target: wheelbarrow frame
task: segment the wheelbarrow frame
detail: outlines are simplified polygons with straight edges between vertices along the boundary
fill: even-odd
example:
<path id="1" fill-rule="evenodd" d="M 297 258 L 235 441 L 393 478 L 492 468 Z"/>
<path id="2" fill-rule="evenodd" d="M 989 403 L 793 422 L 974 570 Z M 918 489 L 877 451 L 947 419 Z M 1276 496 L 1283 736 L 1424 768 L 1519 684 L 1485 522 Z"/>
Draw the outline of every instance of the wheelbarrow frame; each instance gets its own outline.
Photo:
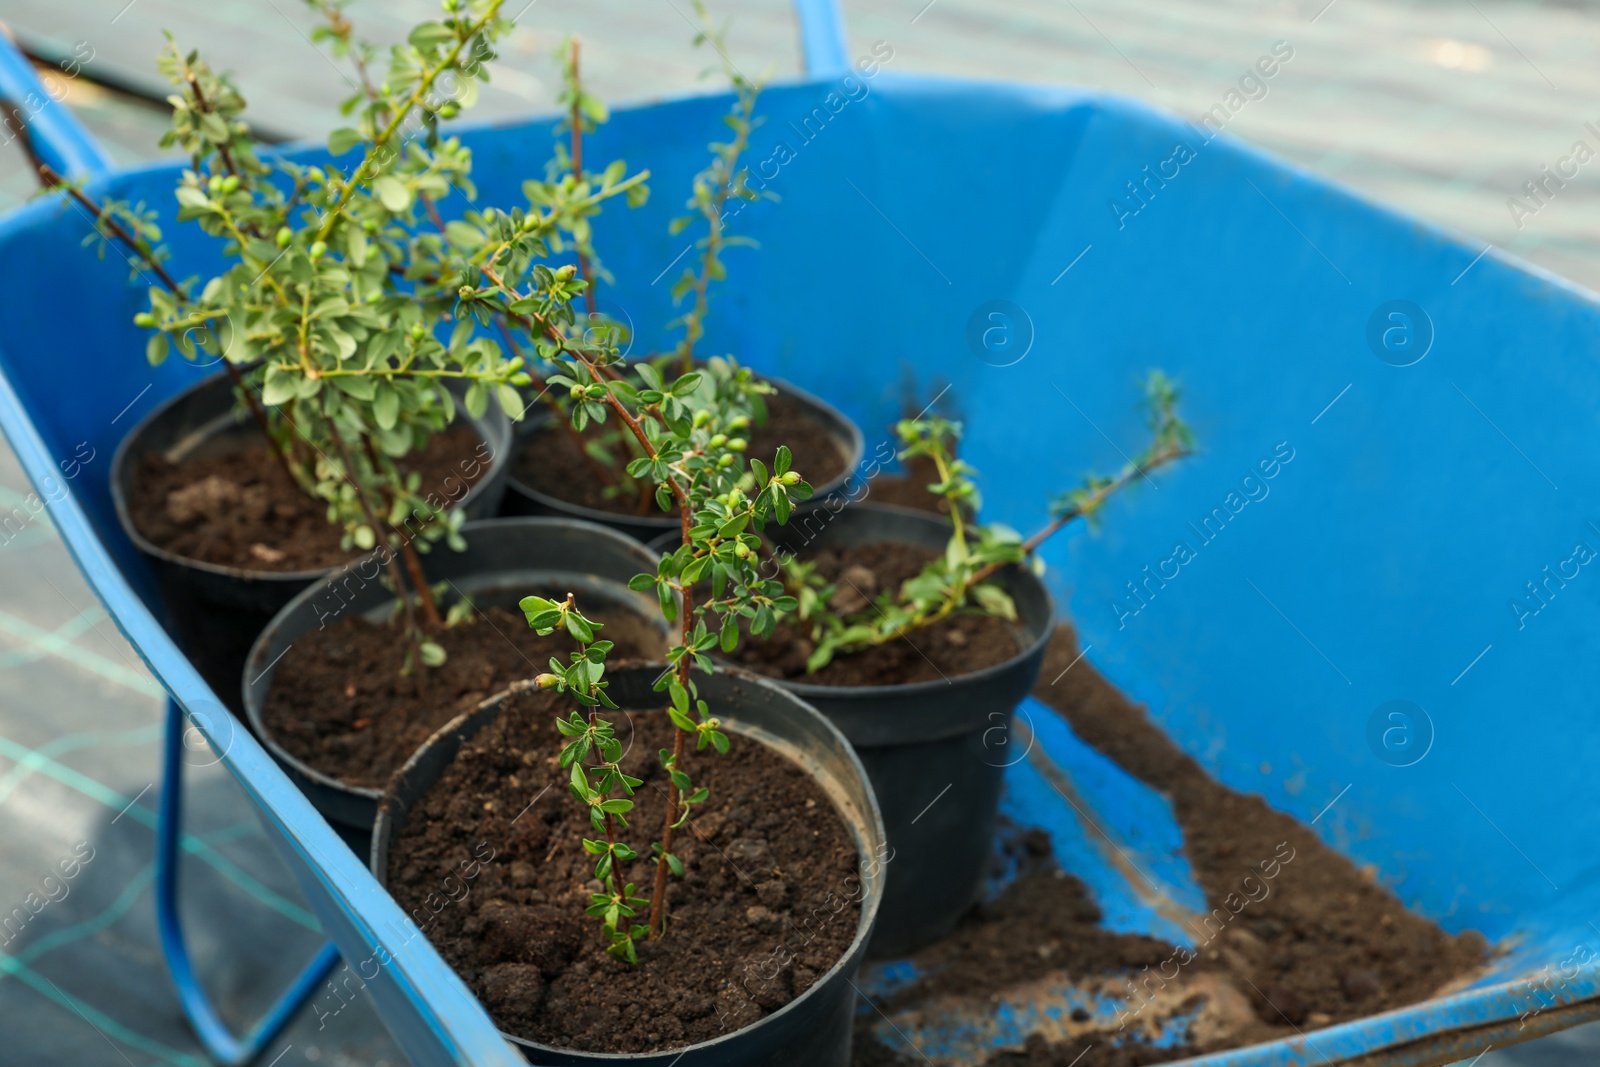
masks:
<path id="1" fill-rule="evenodd" d="M 185 1010 L 211 1057 L 228 1064 L 246 1063 L 267 1046 L 337 960 L 369 961 L 385 945 L 380 975 L 368 983 L 383 1022 L 416 1064 L 521 1064 L 523 1056 L 505 1042 L 472 994 L 285 776 L 213 694 L 159 625 L 71 488 L 49 499 L 51 517 L 81 570 L 116 622 L 172 699 L 169 703 L 157 851 L 157 904 L 163 948 Z M 293 872 L 330 939 L 272 1009 L 241 1039 L 227 1030 L 207 998 L 188 958 L 177 916 L 177 841 L 181 823 L 181 752 L 184 733 L 191 728 L 206 738 L 260 813 L 268 835 Z M 1196 1067 L 1285 1067 L 1326 1063 L 1427 1066 L 1539 1036 L 1600 1017 L 1600 987 L 1590 966 L 1545 995 L 1526 979 L 1501 982 L 1285 1040 L 1183 1061 Z M 110 163 L 63 106 L 43 105 L 30 122 L 41 156 L 61 173 L 90 177 L 93 189 L 110 174 Z M 796 0 L 810 86 L 822 86 L 850 69 L 836 0 Z M 33 484 L 43 487 L 56 471 L 51 450 L 0 361 L 0 424 Z M 0 95 L 12 100 L 46 99 L 29 65 L 9 47 L 0 46 Z M 1168 122 L 1126 102 L 1118 105 L 1144 122 Z M 32 211 L 0 223 L 0 236 Z M 1328 187 L 1302 175 L 1297 180 Z"/>

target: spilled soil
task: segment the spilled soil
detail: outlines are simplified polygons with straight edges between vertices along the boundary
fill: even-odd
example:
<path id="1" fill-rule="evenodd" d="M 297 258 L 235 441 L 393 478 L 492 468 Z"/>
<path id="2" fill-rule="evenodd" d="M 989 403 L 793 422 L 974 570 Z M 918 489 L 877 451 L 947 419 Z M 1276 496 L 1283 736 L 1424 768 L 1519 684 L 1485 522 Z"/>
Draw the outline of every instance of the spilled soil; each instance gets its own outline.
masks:
<path id="1" fill-rule="evenodd" d="M 1035 696 L 1064 716 L 1078 736 L 1169 799 L 1184 834 L 1186 856 L 1212 912 L 1193 921 L 1196 952 L 1137 935 L 1114 934 L 1099 926 L 1100 914 L 1080 880 L 1056 867 L 1047 838 L 1037 831 L 1022 835 L 1018 877 L 997 900 L 974 907 L 953 935 L 912 957 L 925 977 L 877 1005 L 891 1016 L 938 1001 L 983 1004 L 1011 989 L 1051 975 L 1081 984 L 1103 978 L 1135 1008 L 1160 996 L 1170 1015 L 1197 1008 L 1220 985 L 1239 1008 L 1199 1040 L 1158 1048 L 1139 1037 L 1122 1041 L 1114 1026 L 1052 1043 L 1035 1034 L 1024 1049 L 995 1053 L 988 1064 L 1039 1067 L 1135 1067 L 1282 1038 L 1420 1002 L 1464 984 L 1490 960 L 1490 946 L 1476 931 L 1453 935 L 1407 909 L 1395 895 L 1293 818 L 1270 808 L 1260 797 L 1235 791 L 1214 780 L 1084 660 L 1079 660 L 1074 634 L 1063 625 L 1052 640 Z M 923 1062 L 918 1055 L 898 1056 L 875 1039 L 881 1014 L 861 1015 L 853 1059 L 857 1067 L 897 1067 Z M 1197 990 L 1184 1000 L 1186 982 Z"/>
<path id="2" fill-rule="evenodd" d="M 669 888 L 670 927 L 663 940 L 641 943 L 637 967 L 607 956 L 599 921 L 582 913 L 599 884 L 580 839 L 596 836 L 584 807 L 571 797 L 557 760 L 562 740 L 552 724 L 572 703 L 552 693 L 526 691 L 512 697 L 512 706 L 472 740 L 410 813 L 391 856 L 388 887 L 505 1031 L 539 1043 L 588 1051 L 643 1053 L 708 1040 L 755 1022 L 795 998 L 833 967 L 855 938 L 860 915 L 858 858 L 851 835 L 818 785 L 779 753 L 735 735 L 730 756 L 693 752 L 684 768 L 712 793 L 672 844 L 688 871 Z M 642 779 L 623 839 L 641 850 L 659 835 L 665 809 L 665 777 L 655 753 L 672 742 L 672 726 L 662 713 L 635 711 L 610 715 L 626 748 L 621 768 Z M 647 894 L 654 866 L 635 860 L 627 874 Z"/>
<path id="3" fill-rule="evenodd" d="M 1414 1004 L 1466 984 L 1490 959 L 1491 947 L 1475 930 L 1453 935 L 1407 909 L 1395 895 L 1297 820 L 1216 781 L 1085 660 L 1069 627 L 1061 625 L 1052 639 L 1034 696 L 1063 716 L 1078 736 L 1169 800 L 1184 835 L 1186 857 L 1212 911 L 1194 921 L 1196 952 L 1141 936 L 1111 933 L 1099 925 L 1100 913 L 1081 881 L 1056 867 L 1047 837 L 1036 831 L 1022 834 L 1011 843 L 1018 875 L 997 900 L 975 906 L 953 935 L 913 957 L 923 978 L 876 1005 L 891 1016 L 940 1001 L 987 1006 L 1006 991 L 1052 976 L 1122 994 L 1131 1007 L 1164 1004 L 1168 1016 L 1201 1010 L 1206 998 L 1226 992 L 1222 1024 L 1172 1046 L 1156 1048 L 1144 1035 L 1126 1036 L 1083 1015 L 1073 1039 L 1052 1041 L 1034 1033 L 1023 1048 L 997 1052 L 986 1061 L 993 1067 L 1138 1067 L 1282 1038 Z M 898 1055 L 875 1039 L 884 1016 L 870 1009 L 859 1016 L 853 1063 L 858 1067 L 905 1067 L 926 1062 L 916 1053 Z M 940 502 L 923 488 L 928 479 L 916 471 L 874 479 L 871 499 L 936 511 Z"/>

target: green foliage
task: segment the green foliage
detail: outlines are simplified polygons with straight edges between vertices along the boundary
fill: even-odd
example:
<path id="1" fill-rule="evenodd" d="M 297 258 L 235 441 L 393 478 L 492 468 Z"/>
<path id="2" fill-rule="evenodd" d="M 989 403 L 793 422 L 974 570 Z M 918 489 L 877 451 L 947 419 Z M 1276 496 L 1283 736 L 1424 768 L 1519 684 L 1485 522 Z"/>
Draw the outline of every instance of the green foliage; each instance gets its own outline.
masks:
<path id="1" fill-rule="evenodd" d="M 981 503 L 972 468 L 954 455 L 961 424 L 936 416 L 902 421 L 895 427 L 902 444 L 901 458 L 925 457 L 932 461 L 939 479 L 926 488 L 947 502 L 953 530 L 944 553 L 895 590 L 883 591 L 863 610 L 842 616 L 828 607 L 837 588 L 820 577 L 814 565 L 789 558 L 783 564 L 786 583 L 796 599 L 799 619 L 808 626 L 815 650 L 806 663 L 809 672 L 819 671 L 838 655 L 861 651 L 966 610 L 1015 620 L 1016 605 L 999 584 L 986 580 L 1004 566 L 1023 562 L 1050 536 L 1077 517 L 1093 521 L 1104 502 L 1119 490 L 1158 468 L 1191 453 L 1193 435 L 1176 413 L 1179 392 L 1172 381 L 1158 371 L 1151 373 L 1145 387 L 1152 441 L 1115 476 L 1089 474 L 1081 485 L 1060 495 L 1050 506 L 1052 522 L 1025 542 L 1017 532 L 1000 524 L 975 525 L 969 517 L 977 513 Z"/>
<path id="2" fill-rule="evenodd" d="M 535 380 L 518 352 L 506 350 L 495 331 L 531 323 L 550 356 L 544 331 L 572 325 L 571 302 L 585 285 L 540 262 L 572 245 L 586 246 L 590 218 L 613 196 L 641 199 L 644 175 L 627 176 L 620 161 L 591 177 L 527 182 L 524 207 L 460 209 L 475 196 L 471 154 L 444 126 L 475 101 L 498 39 L 512 27 L 499 0 L 443 0 L 441 19 L 422 22 L 386 54 L 355 37 L 340 0 L 309 0 L 327 21 L 313 36 L 355 66 L 361 88 L 341 105 L 349 124 L 329 134 L 329 162 L 305 166 L 260 151 L 245 119 L 246 102 L 227 78 L 169 42 L 159 66 L 174 87 L 172 126 L 161 142 L 190 156 L 175 190 L 180 220 L 220 240 L 227 266 L 215 277 L 175 282 L 163 272 L 159 232 L 143 205 L 96 204 L 100 237 L 120 240 L 164 280 L 136 321 L 153 332 L 146 353 L 156 363 L 175 350 L 188 359 L 223 356 L 244 402 L 255 411 L 289 474 L 307 494 L 323 501 L 347 548 L 390 547 L 391 571 L 422 666 L 442 662 L 443 650 L 425 634 L 459 616 L 441 618 L 414 556 L 442 540 L 461 548 L 459 502 L 424 486 L 405 463 L 461 413 L 482 416 L 493 398 L 515 419 L 524 413 L 523 391 Z M 476 298 L 487 276 L 516 296 L 492 305 Z M 412 620 L 412 597 L 422 610 L 422 626 Z M 381 81 L 370 73 L 386 57 Z M 439 205 L 456 206 L 448 220 Z"/>
<path id="3" fill-rule="evenodd" d="M 749 145 L 750 135 L 764 120 L 755 115 L 756 104 L 764 86 L 764 80 L 750 80 L 728 59 L 723 28 L 715 26 L 701 0 L 694 0 L 693 7 L 700 26 L 694 44 L 711 46 L 721 59 L 721 69 L 732 85 L 735 100 L 724 120 L 730 131 L 728 140 L 711 143 L 712 160 L 693 180 L 691 197 L 685 202 L 690 213 L 674 219 L 669 230 L 676 235 L 701 220 L 707 231 L 693 243 L 701 252 L 699 266 L 686 268 L 671 288 L 675 302 L 693 294 L 691 306 L 670 325 L 682 327 L 683 335 L 675 354 L 682 371 L 692 370 L 695 344 L 704 336 L 704 326 L 709 310 L 709 284 L 727 278 L 721 253 L 728 248 L 740 246 L 754 247 L 754 240 L 726 233 L 724 212 L 729 196 L 742 200 L 776 199 L 775 194 L 753 190 L 748 186 L 748 170 L 739 160 Z"/>
<path id="4" fill-rule="evenodd" d="M 637 961 L 636 940 L 648 933 L 648 925 L 633 922 L 649 901 L 636 895 L 638 889 L 623 877 L 623 865 L 637 858 L 638 852 L 617 836 L 630 825 L 626 816 L 635 807 L 631 798 L 643 780 L 626 775 L 619 766 L 624 750 L 612 723 L 599 717 L 597 708 L 617 709 L 606 690 L 605 659 L 614 644 L 594 637 L 603 624 L 583 617 L 570 593 L 563 603 L 532 595 L 519 602 L 531 627 L 542 636 L 563 630 L 579 645 L 566 664 L 552 657 L 549 672 L 536 677 L 535 686 L 567 694 L 588 710 L 587 715 L 576 710 L 555 722 L 566 742 L 559 757 L 560 767 L 569 771 L 569 789 L 574 798 L 587 807 L 592 828 L 605 837 L 581 840 L 584 851 L 596 857 L 595 877 L 606 889 L 592 894 L 585 914 L 602 919 L 609 954 L 633 964 Z"/>
<path id="5" fill-rule="evenodd" d="M 666 654 L 667 665 L 654 686 L 668 698 L 668 713 L 676 729 L 674 746 L 657 754 L 669 780 L 667 815 L 660 840 L 651 845 L 658 869 L 645 931 L 659 937 L 667 876 L 683 874 L 682 860 L 671 852 L 671 836 L 709 796 L 709 788 L 697 785 L 685 763 L 687 749 L 727 754 L 731 743 L 692 674 L 714 672 L 713 653 L 734 651 L 744 629 L 770 637 L 780 618 L 798 605 L 780 581 L 763 576 L 760 565 L 761 533 L 768 521 L 784 522 L 813 489 L 792 466 L 790 449 L 780 446 L 768 463 L 746 457 L 752 406 L 765 390 L 747 371 L 723 360 L 669 379 L 649 361 L 621 370 L 615 349 L 574 339 L 552 330 L 544 350 L 566 368 L 549 382 L 566 390 L 575 427 L 614 419 L 642 452 L 628 466 L 629 475 L 653 487 L 657 502 L 678 512 L 682 536 L 679 547 L 661 556 L 655 572 L 637 575 L 628 583 L 636 592 L 654 592 L 665 617 L 678 625 L 678 639 Z M 592 643 L 587 653 L 541 677 L 539 684 L 572 693 L 581 704 L 610 704 L 602 683 L 603 653 L 597 660 Z M 532 625 L 543 634 L 563 626 L 580 644 L 593 641 L 593 624 L 552 601 L 532 596 L 522 603 Z M 637 906 L 625 884 L 607 897 L 618 919 L 607 928 L 617 955 L 629 960 L 640 927 L 620 924 Z M 482 302 L 511 315 L 517 296 L 502 289 L 477 295 Z M 600 736 L 585 734 L 590 746 L 601 745 Z M 707 596 L 695 595 L 703 583 Z"/>

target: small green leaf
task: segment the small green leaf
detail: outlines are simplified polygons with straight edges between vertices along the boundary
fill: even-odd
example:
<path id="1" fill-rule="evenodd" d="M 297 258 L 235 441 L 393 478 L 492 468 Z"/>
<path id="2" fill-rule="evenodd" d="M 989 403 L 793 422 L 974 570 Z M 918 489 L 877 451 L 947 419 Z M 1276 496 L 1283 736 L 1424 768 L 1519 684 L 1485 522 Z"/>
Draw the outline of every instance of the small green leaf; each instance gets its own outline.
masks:
<path id="1" fill-rule="evenodd" d="M 392 213 L 398 214 L 406 210 L 411 205 L 411 193 L 404 183 L 390 175 L 381 175 L 373 181 L 372 188 L 384 207 Z"/>
<path id="2" fill-rule="evenodd" d="M 350 128 L 339 128 L 332 131 L 329 135 L 327 143 L 330 154 L 336 157 L 341 156 L 362 143 L 365 139 L 360 131 Z"/>
<path id="3" fill-rule="evenodd" d="M 447 25 L 438 21 L 425 21 L 414 27 L 410 32 L 407 39 L 409 44 L 420 51 L 426 52 L 456 39 L 456 33 Z"/>
<path id="4" fill-rule="evenodd" d="M 191 186 L 180 186 L 176 189 L 175 196 L 181 207 L 200 209 L 209 208 L 209 201 L 205 194 L 199 189 Z"/>
<path id="5" fill-rule="evenodd" d="M 519 391 L 511 385 L 502 383 L 496 387 L 496 396 L 502 408 L 508 417 L 514 422 L 519 421 L 525 416 L 525 404 Z"/>
<path id="6" fill-rule="evenodd" d="M 397 423 L 400 403 L 399 392 L 388 384 L 378 385 L 373 402 L 373 414 L 378 427 L 385 430 L 392 429 Z"/>
<path id="7" fill-rule="evenodd" d="M 287 373 L 268 371 L 262 393 L 262 402 L 269 407 L 281 405 L 295 398 L 298 382 L 296 377 Z"/>
<path id="8" fill-rule="evenodd" d="M 569 612 L 566 616 L 566 628 L 571 636 L 580 642 L 587 643 L 593 640 L 594 632 L 589 622 L 574 612 Z"/>

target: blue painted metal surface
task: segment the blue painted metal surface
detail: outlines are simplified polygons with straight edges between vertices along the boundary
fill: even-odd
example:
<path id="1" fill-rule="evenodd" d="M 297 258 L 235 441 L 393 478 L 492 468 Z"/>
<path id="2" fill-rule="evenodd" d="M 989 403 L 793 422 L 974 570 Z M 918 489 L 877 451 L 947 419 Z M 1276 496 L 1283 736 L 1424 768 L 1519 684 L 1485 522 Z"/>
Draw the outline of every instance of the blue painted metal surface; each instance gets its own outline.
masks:
<path id="1" fill-rule="evenodd" d="M 834 400 L 871 431 L 899 415 L 901 370 L 947 383 L 969 426 L 967 456 L 984 474 L 988 516 L 1027 529 L 1043 521 L 1046 497 L 1087 466 L 1113 467 L 1141 441 L 1134 382 L 1155 365 L 1183 379 L 1202 454 L 1110 506 L 1099 534 L 1075 531 L 1047 547 L 1051 582 L 1096 664 L 1220 779 L 1310 823 L 1331 842 L 1449 930 L 1477 928 L 1509 949 L 1471 989 L 1408 1009 L 1198 1061 L 1212 1067 L 1361 1062 L 1436 1063 L 1600 1015 L 1595 966 L 1562 967 L 1597 935 L 1592 787 L 1600 579 L 1588 573 L 1600 541 L 1600 471 L 1585 450 L 1600 406 L 1600 317 L 1591 295 L 1134 103 L 1087 91 L 897 75 L 891 49 L 874 47 L 846 81 L 831 5 L 801 4 L 814 78 L 770 91 L 751 157 L 752 178 L 782 198 L 739 209 L 730 226 L 761 241 L 761 252 L 734 252 L 707 343 Z M 119 259 L 97 260 L 78 246 L 90 223 L 70 206 L 42 201 L 0 222 L 0 274 L 10 303 L 0 323 L 0 421 L 80 565 L 122 628 L 258 805 L 336 945 L 380 974 L 370 983 L 385 1019 L 417 1063 L 515 1061 L 480 1007 L 304 800 L 220 706 L 156 624 L 150 576 L 115 525 L 100 464 L 67 481 L 56 464 L 86 439 L 107 456 L 126 425 L 201 373 L 176 361 L 149 369 L 132 318 L 144 300 Z M 1118 927 L 1179 937 L 1166 910 L 1198 899 L 1164 804 L 1075 742 L 1048 710 L 1029 707 L 1041 755 L 1012 768 L 1013 811 L 1046 828 Z M 652 169 L 657 190 L 686 188 L 727 101 L 717 95 L 618 111 L 591 151 Z M 676 198 L 658 195 L 644 210 L 608 212 L 596 232 L 620 284 L 609 293 L 653 347 L 674 310 L 658 277 L 685 249 L 665 228 Z M 509 203 L 547 155 L 549 118 L 470 132 L 484 202 Z M 104 177 L 92 187 L 168 206 L 172 166 Z M 167 226 L 183 274 L 215 269 L 218 252 L 191 227 Z M 1007 300 L 1008 347 L 968 340 L 995 300 Z M 1384 741 L 1393 700 L 1412 701 L 1412 751 Z M 905 979 L 904 966 L 876 974 L 877 989 Z M 1129 878 L 1128 855 L 1157 885 Z M 864 282 L 840 300 L 842 274 Z"/>
<path id="2" fill-rule="evenodd" d="M 163 760 L 164 767 L 156 844 L 155 882 L 158 928 L 164 957 L 188 1020 L 212 1059 L 227 1067 L 241 1067 L 253 1060 L 272 1042 L 341 959 L 337 946 L 325 943 L 275 1004 L 241 1037 L 234 1036 L 208 997 L 193 965 L 179 918 L 180 841 L 182 834 L 183 758 L 187 718 L 176 702 L 168 701 Z"/>
<path id="3" fill-rule="evenodd" d="M 9 39 L 0 34 L 0 100 L 9 104 L 11 111 L 28 129 L 41 160 L 63 176 L 80 177 L 100 176 L 109 173 L 113 166 L 110 158 L 73 116 L 67 106 L 40 82 L 27 58 L 18 51 Z"/>
<path id="4" fill-rule="evenodd" d="M 799 25 L 804 64 L 807 73 L 814 78 L 837 77 L 846 73 L 849 69 L 848 44 L 839 0 L 795 0 L 795 10 Z"/>

